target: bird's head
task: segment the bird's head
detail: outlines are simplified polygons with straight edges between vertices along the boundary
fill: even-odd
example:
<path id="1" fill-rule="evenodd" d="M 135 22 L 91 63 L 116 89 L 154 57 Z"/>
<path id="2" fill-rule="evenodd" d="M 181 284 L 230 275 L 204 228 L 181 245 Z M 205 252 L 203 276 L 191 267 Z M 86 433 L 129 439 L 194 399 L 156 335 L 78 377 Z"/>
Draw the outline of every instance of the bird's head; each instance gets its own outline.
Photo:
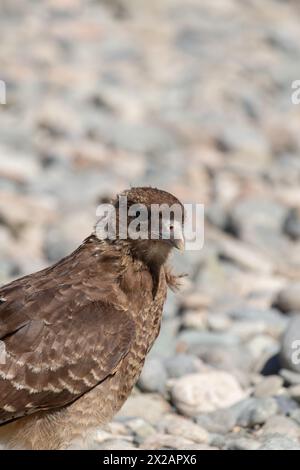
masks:
<path id="1" fill-rule="evenodd" d="M 118 195 L 114 202 L 114 207 L 116 211 L 116 220 L 117 224 L 116 239 L 117 244 L 124 243 L 128 245 L 135 256 L 147 262 L 161 264 L 165 262 L 172 248 L 176 248 L 180 250 L 184 250 L 184 237 L 183 233 L 184 223 L 184 208 L 180 201 L 173 195 L 165 191 L 149 187 L 134 187 Z"/>

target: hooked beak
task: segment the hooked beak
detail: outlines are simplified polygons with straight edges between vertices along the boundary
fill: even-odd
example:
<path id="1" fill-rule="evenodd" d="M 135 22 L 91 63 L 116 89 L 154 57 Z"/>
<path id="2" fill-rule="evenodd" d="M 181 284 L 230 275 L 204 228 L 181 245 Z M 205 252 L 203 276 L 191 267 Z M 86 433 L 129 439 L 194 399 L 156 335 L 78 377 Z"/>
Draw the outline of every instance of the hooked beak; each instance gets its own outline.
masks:
<path id="1" fill-rule="evenodd" d="M 179 250 L 182 251 L 186 250 L 185 249 L 185 241 L 183 236 L 181 239 L 174 239 L 172 242 L 173 246 Z"/>
<path id="2" fill-rule="evenodd" d="M 183 227 L 181 223 L 177 221 L 174 221 L 173 224 L 173 235 L 171 241 L 174 247 L 181 251 L 184 251 L 185 247 L 185 240 L 183 231 Z"/>
<path id="3" fill-rule="evenodd" d="M 165 241 L 169 243 L 172 247 L 176 248 L 181 251 L 184 251 L 185 247 L 185 241 L 184 237 L 182 224 L 176 221 L 173 224 L 171 234 L 169 229 L 163 230 L 162 237 Z"/>

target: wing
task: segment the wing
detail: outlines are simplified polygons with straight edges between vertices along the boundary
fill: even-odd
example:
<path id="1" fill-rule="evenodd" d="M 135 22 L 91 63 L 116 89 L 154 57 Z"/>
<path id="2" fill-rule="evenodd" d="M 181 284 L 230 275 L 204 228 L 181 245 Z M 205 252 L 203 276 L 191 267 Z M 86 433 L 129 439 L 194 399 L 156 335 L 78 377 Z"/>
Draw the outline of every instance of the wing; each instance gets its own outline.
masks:
<path id="1" fill-rule="evenodd" d="M 59 284 L 41 289 L 37 287 L 34 275 L 31 279 L 20 280 L 0 289 L 0 424 L 42 410 L 56 409 L 71 403 L 98 384 L 115 371 L 123 357 L 127 354 L 135 331 L 134 323 L 129 317 L 125 308 L 116 302 L 98 299 L 91 300 L 89 289 L 82 289 L 79 284 Z"/>

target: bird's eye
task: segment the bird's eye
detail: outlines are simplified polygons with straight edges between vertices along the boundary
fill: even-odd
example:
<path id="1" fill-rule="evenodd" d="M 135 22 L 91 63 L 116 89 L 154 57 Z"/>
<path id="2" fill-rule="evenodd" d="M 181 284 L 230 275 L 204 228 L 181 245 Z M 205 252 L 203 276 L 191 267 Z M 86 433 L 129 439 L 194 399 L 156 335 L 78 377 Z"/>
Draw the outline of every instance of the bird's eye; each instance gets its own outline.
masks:
<path id="1" fill-rule="evenodd" d="M 141 211 L 136 211 L 136 217 L 140 217 L 141 213 Z"/>

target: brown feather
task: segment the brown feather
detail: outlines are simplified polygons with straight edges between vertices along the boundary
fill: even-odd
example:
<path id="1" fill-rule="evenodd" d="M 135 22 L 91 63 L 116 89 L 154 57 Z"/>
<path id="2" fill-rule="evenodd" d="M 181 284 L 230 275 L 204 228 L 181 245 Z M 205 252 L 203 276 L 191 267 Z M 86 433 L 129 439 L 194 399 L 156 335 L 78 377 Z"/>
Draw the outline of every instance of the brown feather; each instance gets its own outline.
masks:
<path id="1" fill-rule="evenodd" d="M 162 312 L 168 285 L 175 287 L 178 279 L 166 269 L 164 263 L 170 249 L 163 246 L 159 255 L 158 245 L 134 245 L 126 240 L 109 241 L 97 239 L 96 235 L 90 235 L 76 251 L 53 266 L 37 273 L 21 278 L 0 289 L 0 339 L 6 346 L 6 363 L 0 366 L 0 434 L 9 447 L 44 448 L 65 448 L 69 442 L 84 431 L 109 421 L 126 400 L 140 373 L 146 356 L 159 332 Z M 173 204 L 177 199 L 168 193 L 151 188 L 134 188 L 127 193 L 129 201 L 136 202 Z"/>

